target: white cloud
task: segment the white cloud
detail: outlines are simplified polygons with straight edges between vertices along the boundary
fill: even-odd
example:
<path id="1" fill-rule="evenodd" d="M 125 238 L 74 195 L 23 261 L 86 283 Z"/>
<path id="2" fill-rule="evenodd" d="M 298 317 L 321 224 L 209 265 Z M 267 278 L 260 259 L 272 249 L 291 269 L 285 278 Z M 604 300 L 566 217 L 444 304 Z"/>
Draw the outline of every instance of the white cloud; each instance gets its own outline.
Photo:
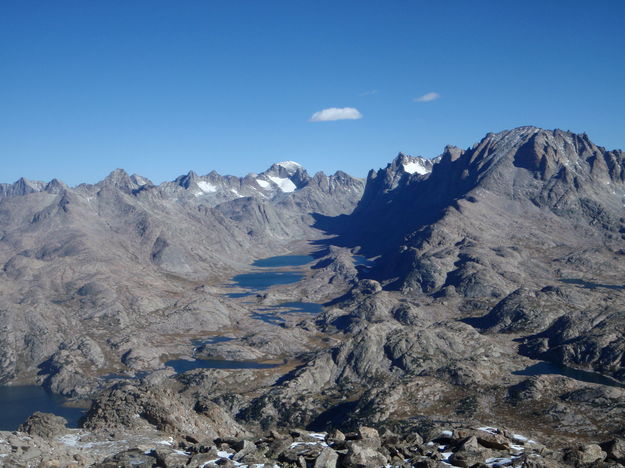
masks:
<path id="1" fill-rule="evenodd" d="M 439 94 L 435 92 L 430 92 L 426 94 L 425 94 L 418 98 L 414 98 L 413 101 L 418 102 L 430 102 L 436 100 L 440 98 Z"/>
<path id="2" fill-rule="evenodd" d="M 309 120 L 311 122 L 322 122 L 326 121 L 347 120 L 352 120 L 361 119 L 363 116 L 357 109 L 349 107 L 343 108 L 328 108 L 314 113 Z"/>
<path id="3" fill-rule="evenodd" d="M 378 93 L 378 90 L 376 89 L 370 89 L 372 90 L 368 90 L 359 94 L 359 96 L 369 96 L 374 95 Z"/>

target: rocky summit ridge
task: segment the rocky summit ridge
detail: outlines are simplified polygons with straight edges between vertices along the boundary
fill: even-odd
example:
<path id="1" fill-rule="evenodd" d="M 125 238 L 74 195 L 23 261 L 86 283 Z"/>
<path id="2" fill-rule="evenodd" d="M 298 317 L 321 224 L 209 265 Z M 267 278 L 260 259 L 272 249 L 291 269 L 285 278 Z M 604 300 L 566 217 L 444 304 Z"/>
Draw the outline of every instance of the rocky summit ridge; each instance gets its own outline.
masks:
<path id="1" fill-rule="evenodd" d="M 625 284 L 625 153 L 596 146 L 586 134 L 522 127 L 488 135 L 466 150 L 449 145 L 433 160 L 400 154 L 384 168 L 370 171 L 365 183 L 344 173 L 310 175 L 292 160 L 272 165 L 266 172 L 241 177 L 188 174 L 159 185 L 117 169 L 100 183 L 69 188 L 60 182 L 20 182 L 0 186 L 0 378 L 5 383 L 37 383 L 88 407 L 78 429 L 68 429 L 52 415 L 36 414 L 16 432 L 0 434 L 0 463 L 74 463 L 78 466 L 192 466 L 272 464 L 303 467 L 438 466 L 625 467 Z M 295 274 L 297 282 L 250 290 L 237 281 L 265 270 L 280 279 Z M 287 253 L 309 255 L 301 266 L 248 266 L 253 260 Z M 207 366 L 174 367 L 180 363 L 221 362 Z M 300 308 L 317 305 L 314 314 Z"/>

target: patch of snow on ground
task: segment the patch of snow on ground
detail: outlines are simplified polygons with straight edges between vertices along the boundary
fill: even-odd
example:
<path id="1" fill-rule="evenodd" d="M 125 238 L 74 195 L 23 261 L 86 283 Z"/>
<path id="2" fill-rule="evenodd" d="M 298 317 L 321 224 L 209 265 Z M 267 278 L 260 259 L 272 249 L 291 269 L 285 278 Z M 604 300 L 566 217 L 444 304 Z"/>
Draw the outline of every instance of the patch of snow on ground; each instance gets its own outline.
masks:
<path id="1" fill-rule="evenodd" d="M 440 433 L 441 436 L 445 436 L 450 437 L 453 435 L 453 432 L 449 430 L 445 430 Z"/>
<path id="2" fill-rule="evenodd" d="M 499 465 L 511 465 L 512 463 L 512 459 L 510 458 L 490 458 L 485 460 L 485 464 L 490 465 L 498 464 Z"/>
<path id="3" fill-rule="evenodd" d="M 67 446 L 76 447 L 78 446 L 79 440 L 82 435 L 80 434 L 67 434 L 58 438 L 57 440 Z"/>
<path id="4" fill-rule="evenodd" d="M 197 184 L 200 189 L 204 192 L 215 192 L 217 191 L 217 187 L 205 181 L 198 181 Z"/>
<path id="5" fill-rule="evenodd" d="M 264 189 L 268 189 L 270 187 L 270 183 L 267 181 L 260 179 L 256 179 L 257 184 L 262 188 Z"/>
<path id="6" fill-rule="evenodd" d="M 324 442 L 293 442 L 290 446 L 289 448 L 291 449 L 299 446 L 314 445 L 319 445 L 325 447 L 329 446 Z"/>
<path id="7" fill-rule="evenodd" d="M 239 194 L 239 192 L 235 189 L 230 189 L 230 191 L 238 197 L 240 198 L 243 197 L 243 196 Z"/>
<path id="8" fill-rule="evenodd" d="M 519 434 L 513 434 L 512 437 L 512 439 L 518 442 L 527 442 L 528 440 L 528 438 Z"/>
<path id="9" fill-rule="evenodd" d="M 288 178 L 283 178 L 272 176 L 268 176 L 270 180 L 276 184 L 278 186 L 280 190 L 286 193 L 290 193 L 294 191 L 295 191 L 296 187 L 294 183 Z"/>
<path id="10" fill-rule="evenodd" d="M 328 434 L 324 433 L 309 433 L 308 435 L 311 437 L 324 441 L 325 441 L 326 435 Z"/>
<path id="11" fill-rule="evenodd" d="M 162 445 L 173 445 L 174 440 L 171 436 L 168 440 L 164 440 L 158 441 L 155 443 Z"/>
<path id="12" fill-rule="evenodd" d="M 413 162 L 408 162 L 403 164 L 403 168 L 405 172 L 412 174 L 416 173 L 422 175 L 426 174 L 430 172 L 420 161 L 415 161 Z"/>
<path id="13" fill-rule="evenodd" d="M 499 433 L 497 428 L 493 427 L 488 427 L 481 427 L 477 429 L 479 430 L 493 434 L 497 434 Z"/>

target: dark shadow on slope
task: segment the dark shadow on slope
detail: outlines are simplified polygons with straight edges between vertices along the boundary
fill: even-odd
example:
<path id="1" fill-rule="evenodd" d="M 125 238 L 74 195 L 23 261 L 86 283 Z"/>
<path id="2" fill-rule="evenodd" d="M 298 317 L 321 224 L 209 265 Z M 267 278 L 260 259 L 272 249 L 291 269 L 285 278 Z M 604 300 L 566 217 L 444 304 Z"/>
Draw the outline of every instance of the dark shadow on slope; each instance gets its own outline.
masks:
<path id="1" fill-rule="evenodd" d="M 307 430 L 316 431 L 324 431 L 333 428 L 340 428 L 344 426 L 346 420 L 351 416 L 359 401 L 351 401 L 349 402 L 344 402 L 332 407 L 318 415 L 312 422 L 307 425 Z"/>
<path id="2" fill-rule="evenodd" d="M 483 331 L 492 328 L 500 322 L 492 311 L 487 314 L 483 316 L 479 317 L 469 317 L 458 320 L 481 331 Z"/>
<path id="3" fill-rule="evenodd" d="M 385 288 L 394 289 L 401 287 L 404 278 L 414 270 L 411 249 L 403 250 L 402 246 L 418 247 L 435 233 L 438 221 L 455 212 L 462 213 L 462 204 L 457 202 L 462 199 L 473 204 L 479 202 L 471 192 L 497 164 L 497 157 L 486 148 L 475 148 L 454 159 L 451 155 L 444 155 L 428 177 L 408 179 L 399 186 L 389 183 L 393 176 L 384 170 L 370 174 L 362 199 L 351 214 L 334 217 L 313 214 L 314 222 L 313 226 L 332 238 L 317 241 L 319 245 L 333 245 L 350 248 L 361 247 L 359 252 L 370 258 L 381 255 L 380 259 L 367 275 L 379 281 L 390 282 Z"/>

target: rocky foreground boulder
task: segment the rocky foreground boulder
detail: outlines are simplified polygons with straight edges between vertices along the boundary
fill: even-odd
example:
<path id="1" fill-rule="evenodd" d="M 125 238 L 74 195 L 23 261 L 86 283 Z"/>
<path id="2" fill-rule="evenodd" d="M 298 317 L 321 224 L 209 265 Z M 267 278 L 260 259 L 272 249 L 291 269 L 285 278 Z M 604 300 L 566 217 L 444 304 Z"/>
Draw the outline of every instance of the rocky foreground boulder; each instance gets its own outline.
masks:
<path id="1" fill-rule="evenodd" d="M 419 433 L 413 432 L 401 435 L 386 430 L 380 434 L 375 428 L 362 426 L 354 432 L 343 433 L 339 430 L 323 433 L 310 432 L 302 429 L 269 432 L 261 436 L 242 438 L 217 438 L 202 443 L 192 436 L 167 437 L 164 433 L 117 433 L 74 431 L 52 437 L 42 437 L 32 432 L 0 433 L 0 465 L 13 467 L 30 466 L 52 467 L 69 466 L 89 466 L 102 468 L 161 467 L 196 467 L 270 466 L 307 468 L 360 468 L 395 467 L 440 468 L 451 466 L 471 468 L 508 467 L 539 468 L 594 467 L 615 468 L 625 466 L 625 439 L 614 439 L 601 444 L 577 444 L 554 449 L 506 429 L 489 427 L 470 428 L 460 427 L 438 430 L 431 440 L 425 441 Z M 31 425 L 47 417 L 41 414 L 31 421 Z"/>

